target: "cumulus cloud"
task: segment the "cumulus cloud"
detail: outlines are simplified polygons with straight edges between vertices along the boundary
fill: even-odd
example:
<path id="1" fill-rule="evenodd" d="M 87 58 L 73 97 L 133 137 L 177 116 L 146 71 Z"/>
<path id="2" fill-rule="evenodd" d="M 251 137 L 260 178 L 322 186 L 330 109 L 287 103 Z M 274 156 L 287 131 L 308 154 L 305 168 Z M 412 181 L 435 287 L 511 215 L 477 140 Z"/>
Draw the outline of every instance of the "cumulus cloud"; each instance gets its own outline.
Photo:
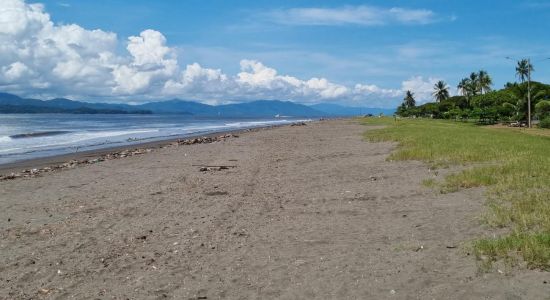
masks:
<path id="1" fill-rule="evenodd" d="M 86 30 L 75 24 L 58 26 L 52 23 L 48 14 L 44 12 L 44 6 L 37 4 L 27 4 L 19 0 L 3 0 L 0 10 L 0 64 L 2 72 L 0 79 L 0 86 L 8 86 L 12 90 L 17 90 L 23 92 L 38 89 L 46 90 L 50 89 L 62 92 L 75 88 L 81 89 L 85 92 L 94 94 L 104 88 L 104 84 L 110 81 L 109 67 L 117 44 L 116 34 L 98 30 Z"/>
<path id="2" fill-rule="evenodd" d="M 23 0 L 2 0 L 0 11 L 0 91 L 19 93 L 24 96 L 61 97 L 69 96 L 82 98 L 107 99 L 129 99 L 133 101 L 160 100 L 176 97 L 214 103 L 269 99 L 288 100 L 309 103 L 332 101 L 355 105 L 366 105 L 374 103 L 380 106 L 392 107 L 400 97 L 404 89 L 412 89 L 423 99 L 427 92 L 423 92 L 431 89 L 433 79 L 424 80 L 420 77 L 415 77 L 403 83 L 402 89 L 385 89 L 374 85 L 360 84 L 350 87 L 319 77 L 305 79 L 283 74 L 259 61 L 244 59 L 240 61 L 240 72 L 234 75 L 225 74 L 222 70 L 204 67 L 195 62 L 184 67 L 179 64 L 175 49 L 171 47 L 163 34 L 154 30 L 147 30 L 125 39 L 119 39 L 115 33 L 99 29 L 91 30 L 83 28 L 77 24 L 55 25 L 41 4 L 26 4 Z M 420 22 L 422 13 L 418 11 L 418 17 L 413 13 L 405 19 L 399 15 L 404 11 L 392 9 L 385 12 L 401 22 Z M 365 16 L 369 15 L 369 8 L 363 7 L 356 22 L 369 22 Z M 358 9 L 347 8 L 341 15 Z"/>
<path id="3" fill-rule="evenodd" d="M 404 92 L 408 90 L 412 91 L 415 95 L 416 100 L 420 103 L 424 103 L 433 100 L 434 85 L 441 79 L 437 78 L 432 78 L 432 77 L 424 79 L 422 76 L 414 76 L 409 79 L 402 82 L 402 91 Z"/>
<path id="4" fill-rule="evenodd" d="M 241 60 L 241 72 L 237 75 L 236 82 L 242 86 L 246 90 L 248 94 L 259 94 L 267 96 L 274 91 L 277 94 L 286 94 L 292 96 L 292 98 L 304 101 L 312 100 L 315 101 L 315 98 L 328 99 L 333 99 L 344 96 L 348 91 L 346 87 L 341 85 L 330 82 L 324 78 L 312 78 L 308 80 L 302 80 L 292 76 L 286 75 L 278 75 L 277 71 L 264 65 L 260 62 L 252 60 Z"/>
<path id="5" fill-rule="evenodd" d="M 139 93 L 146 93 L 159 86 L 162 86 L 165 81 L 175 76 L 178 70 L 178 63 L 173 50 L 166 46 L 166 39 L 160 32 L 152 30 L 145 30 L 138 36 L 132 36 L 128 38 L 128 44 L 127 49 L 132 57 L 132 61 L 128 64 L 124 64 L 115 66 L 112 72 L 116 84 L 112 89 L 115 94 L 124 94 L 133 95 Z"/>
<path id="6" fill-rule="evenodd" d="M 230 99 L 252 100 L 263 99 L 295 100 L 302 102 L 318 102 L 324 100 L 337 100 L 348 95 L 348 87 L 333 83 L 324 78 L 312 78 L 308 80 L 304 80 L 288 75 L 279 75 L 277 70 L 269 67 L 258 61 L 245 59 L 240 62 L 241 71 L 234 76 L 230 76 L 217 69 L 204 68 L 196 63 L 188 66 L 176 80 L 170 80 L 166 82 L 163 93 L 173 95 L 190 94 L 199 95 L 204 98 L 223 97 Z"/>
<path id="7" fill-rule="evenodd" d="M 263 15 L 261 17 L 276 23 L 288 25 L 302 25 L 317 26 L 321 25 L 325 26 L 334 25 L 349 25 L 370 26 L 392 24 L 429 24 L 437 21 L 436 15 L 433 11 L 425 9 L 410 9 L 397 7 L 391 8 L 382 8 L 378 7 L 361 5 L 362 6 L 347 6 L 336 8 L 295 8 L 275 10 Z"/>
<path id="8" fill-rule="evenodd" d="M 402 91 L 393 89 L 384 89 L 374 85 L 355 84 L 354 93 L 357 95 L 375 95 L 383 97 L 391 98 L 398 97 L 402 94 Z"/>

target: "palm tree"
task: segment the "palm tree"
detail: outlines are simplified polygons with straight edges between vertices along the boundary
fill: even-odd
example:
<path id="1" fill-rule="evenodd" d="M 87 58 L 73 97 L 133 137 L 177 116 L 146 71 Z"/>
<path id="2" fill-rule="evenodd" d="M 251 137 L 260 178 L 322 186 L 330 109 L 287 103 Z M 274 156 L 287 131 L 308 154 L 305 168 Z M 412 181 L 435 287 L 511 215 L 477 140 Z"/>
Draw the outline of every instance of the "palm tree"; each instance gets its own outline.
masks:
<path id="1" fill-rule="evenodd" d="M 469 90 L 470 83 L 468 78 L 463 78 L 459 83 L 457 86 L 458 89 L 460 93 L 464 96 L 468 97 L 470 94 L 470 88 Z"/>
<path id="2" fill-rule="evenodd" d="M 406 93 L 404 100 L 404 104 L 406 108 L 412 108 L 416 106 L 416 102 L 414 98 L 414 93 L 413 93 L 409 90 L 407 90 Z"/>
<path id="3" fill-rule="evenodd" d="M 529 73 L 534 71 L 532 64 L 530 64 L 529 60 L 525 59 L 521 60 L 517 62 L 516 70 L 516 74 L 520 79 L 523 84 L 528 77 L 529 77 Z"/>
<path id="4" fill-rule="evenodd" d="M 479 89 L 482 95 L 484 92 L 488 92 L 491 91 L 492 80 L 488 73 L 486 71 L 482 70 L 481 69 L 478 73 L 478 81 Z"/>
<path id="5" fill-rule="evenodd" d="M 518 84 L 514 82 L 515 83 L 507 82 L 504 86 L 505 89 L 509 89 L 512 88 Z"/>
<path id="6" fill-rule="evenodd" d="M 476 96 L 480 90 L 480 82 L 478 73 L 472 72 L 469 77 L 468 79 L 469 81 L 469 87 L 468 87 L 471 96 Z"/>
<path id="7" fill-rule="evenodd" d="M 436 102 L 440 102 L 449 98 L 449 88 L 447 84 L 444 81 L 440 80 L 434 86 L 434 91 L 433 95 L 436 101 Z"/>

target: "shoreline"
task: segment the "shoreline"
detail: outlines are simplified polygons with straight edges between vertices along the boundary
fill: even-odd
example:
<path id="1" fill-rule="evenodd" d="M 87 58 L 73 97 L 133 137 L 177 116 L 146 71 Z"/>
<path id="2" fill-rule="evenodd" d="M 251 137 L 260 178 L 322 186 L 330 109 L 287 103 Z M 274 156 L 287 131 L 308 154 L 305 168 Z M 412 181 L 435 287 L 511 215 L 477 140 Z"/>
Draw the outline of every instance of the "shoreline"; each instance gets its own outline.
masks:
<path id="1" fill-rule="evenodd" d="M 88 159 L 94 159 L 103 156 L 124 151 L 131 151 L 143 149 L 152 149 L 153 151 L 173 144 L 179 141 L 200 138 L 215 138 L 221 135 L 237 135 L 246 132 L 265 130 L 280 127 L 289 126 L 293 126 L 298 123 L 302 123 L 304 121 L 297 121 L 286 124 L 270 125 L 239 129 L 235 130 L 224 130 L 211 132 L 207 134 L 192 134 L 188 136 L 175 138 L 175 137 L 153 141 L 138 142 L 134 144 L 128 145 L 112 146 L 104 148 L 87 150 L 80 152 L 61 154 L 55 155 L 21 160 L 4 164 L 0 164 L 0 177 L 15 173 L 23 172 L 24 170 L 46 168 L 76 160 L 80 161 Z M 311 119 L 313 121 L 305 122 L 310 124 L 316 122 L 327 119 Z M 330 120 L 345 119 L 345 118 L 330 119 Z"/>

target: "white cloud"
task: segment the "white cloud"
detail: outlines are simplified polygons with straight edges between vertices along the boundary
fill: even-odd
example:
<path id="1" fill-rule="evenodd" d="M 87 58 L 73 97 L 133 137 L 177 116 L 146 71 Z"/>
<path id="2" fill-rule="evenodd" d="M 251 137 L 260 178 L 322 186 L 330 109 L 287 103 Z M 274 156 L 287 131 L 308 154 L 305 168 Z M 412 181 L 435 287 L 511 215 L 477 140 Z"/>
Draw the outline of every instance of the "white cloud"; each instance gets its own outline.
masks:
<path id="1" fill-rule="evenodd" d="M 18 93 L 23 96 L 95 98 L 93 99 L 130 99 L 134 101 L 153 99 L 159 100 L 177 97 L 212 103 L 222 103 L 263 99 L 291 100 L 306 103 L 329 101 L 355 105 L 372 105 L 393 107 L 401 97 L 402 90 L 384 89 L 374 85 L 360 84 L 350 87 L 319 77 L 305 79 L 283 74 L 259 61 L 244 59 L 240 61 L 240 72 L 230 76 L 219 69 L 207 68 L 195 63 L 183 67 L 179 65 L 175 49 L 169 46 L 165 36 L 158 31 L 146 30 L 136 36 L 132 36 L 121 42 L 116 34 L 98 29 L 88 30 L 75 24 L 55 25 L 41 4 L 27 4 L 22 0 L 1 0 L 0 18 L 0 91 Z M 347 14 L 360 9 L 353 22 L 368 22 L 370 7 L 347 8 L 335 17 L 345 19 Z M 423 13 L 419 12 L 417 16 L 412 15 L 406 19 L 400 15 L 405 12 L 400 9 L 392 9 L 383 13 L 400 22 L 421 22 Z M 418 85 L 418 80 L 413 79 L 403 83 L 414 90 L 423 90 Z M 324 11 L 311 11 L 312 19 L 317 14 L 329 13 Z M 120 42 L 127 48 L 120 54 Z"/>
<path id="2" fill-rule="evenodd" d="M 347 87 L 333 83 L 324 78 L 312 78 L 306 81 L 287 75 L 278 75 L 275 69 L 267 67 L 260 62 L 252 60 L 241 60 L 241 72 L 237 74 L 236 82 L 244 88 L 250 94 L 261 94 L 268 98 L 270 93 L 278 94 L 284 98 L 281 99 L 296 99 L 304 101 L 318 101 L 321 99 L 333 99 L 344 96 L 347 92 Z"/>
<path id="3" fill-rule="evenodd" d="M 362 94 L 373 95 L 377 95 L 379 96 L 392 98 L 400 96 L 402 92 L 401 90 L 389 89 L 384 89 L 379 87 L 375 85 L 356 84 L 354 88 L 354 93 L 358 95 L 364 95 Z"/>
<path id="4" fill-rule="evenodd" d="M 32 92 L 36 89 L 52 92 L 64 93 L 72 89 L 79 89 L 83 93 L 95 94 L 104 89 L 104 85 L 110 81 L 109 68 L 104 60 L 109 58 L 116 49 L 117 41 L 116 34 L 97 30 L 86 30 L 76 24 L 57 26 L 52 23 L 48 14 L 44 12 L 44 6 L 37 4 L 26 4 L 19 0 L 4 0 L 0 9 L 0 67 L 3 76 L 0 76 L 0 86 L 9 86 L 11 90 L 26 92 Z"/>
<path id="5" fill-rule="evenodd" d="M 402 82 L 402 93 L 408 90 L 412 91 L 415 95 L 416 100 L 420 103 L 424 103 L 428 102 L 433 101 L 433 96 L 435 83 L 443 79 L 430 77 L 425 79 L 421 76 L 414 76 L 407 80 Z M 456 90 L 451 88 L 450 87 L 449 91 L 451 95 L 456 95 Z"/>
<path id="6" fill-rule="evenodd" d="M 267 18 L 273 22 L 288 25 L 351 25 L 370 26 L 392 24 L 428 24 L 438 21 L 436 15 L 433 11 L 425 9 L 389 8 L 384 8 L 363 5 L 359 6 L 347 6 L 336 8 L 296 8 L 276 10 L 270 12 L 266 14 L 262 14 L 262 18 Z"/>
<path id="7" fill-rule="evenodd" d="M 138 93 L 145 93 L 150 92 L 151 88 L 163 86 L 165 81 L 175 76 L 178 70 L 178 64 L 173 50 L 166 46 L 166 39 L 160 32 L 152 30 L 146 30 L 141 33 L 139 37 L 133 36 L 128 38 L 129 42 L 127 48 L 132 57 L 132 61 L 128 64 L 116 65 L 112 71 L 116 84 L 112 89 L 115 94 L 123 94 L 132 95 Z"/>
<path id="8" fill-rule="evenodd" d="M 266 66 L 258 61 L 245 59 L 240 62 L 241 70 L 235 77 L 224 74 L 221 70 L 204 68 L 197 64 L 188 65 L 178 79 L 167 81 L 164 87 L 163 93 L 176 96 L 193 94 L 193 96 L 207 99 L 224 97 L 228 99 L 250 100 L 265 99 L 294 100 L 302 102 L 318 102 L 324 100 L 339 100 L 348 96 L 348 87 L 333 83 L 324 78 L 312 78 L 308 80 L 304 80 L 288 75 L 279 75 L 277 70 Z"/>
<path id="9" fill-rule="evenodd" d="M 191 98 L 211 101 L 222 98 L 235 89 L 232 82 L 227 75 L 223 73 L 220 69 L 212 69 L 204 68 L 196 62 L 187 66 L 185 70 L 182 71 L 179 77 L 168 80 L 164 85 L 162 92 L 165 95 L 172 95 L 176 97 L 184 95 L 187 96 L 192 95 Z"/>
<path id="10" fill-rule="evenodd" d="M 7 66 L 3 67 L 2 70 L 2 74 L 6 81 L 13 82 L 14 82 L 22 78 L 22 77 L 30 72 L 29 68 L 24 64 L 20 62 L 15 62 Z"/>

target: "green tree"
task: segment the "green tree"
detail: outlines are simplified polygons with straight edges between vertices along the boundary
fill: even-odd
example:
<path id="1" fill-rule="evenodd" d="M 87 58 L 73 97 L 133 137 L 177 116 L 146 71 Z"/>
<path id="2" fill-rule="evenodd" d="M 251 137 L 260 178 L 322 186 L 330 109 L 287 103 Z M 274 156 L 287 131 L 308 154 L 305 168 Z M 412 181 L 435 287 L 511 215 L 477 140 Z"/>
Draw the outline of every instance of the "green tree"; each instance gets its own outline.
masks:
<path id="1" fill-rule="evenodd" d="M 529 74 L 529 73 L 534 71 L 533 65 L 526 59 L 521 60 L 517 62 L 516 70 L 516 74 L 520 79 L 523 84 L 527 78 L 528 80 Z"/>
<path id="2" fill-rule="evenodd" d="M 480 94 L 480 84 L 479 77 L 478 73 L 472 72 L 469 77 L 468 80 L 468 89 L 470 93 L 471 96 L 476 96 L 479 92 Z"/>
<path id="3" fill-rule="evenodd" d="M 436 102 L 440 102 L 449 98 L 449 88 L 448 86 L 444 81 L 440 80 L 434 86 L 434 91 L 433 95 Z"/>
<path id="4" fill-rule="evenodd" d="M 491 87 L 493 83 L 491 78 L 487 72 L 481 69 L 478 73 L 478 85 L 479 91 L 483 94 L 492 90 Z"/>
<path id="5" fill-rule="evenodd" d="M 412 108 L 416 106 L 416 102 L 414 97 L 414 93 L 413 93 L 409 90 L 407 90 L 405 96 L 404 100 L 404 104 L 406 108 Z"/>
<path id="6" fill-rule="evenodd" d="M 539 101 L 535 106 L 535 110 L 539 119 L 543 119 L 547 117 L 550 117 L 550 101 L 548 100 L 541 100 L 543 101 Z"/>
<path id="7" fill-rule="evenodd" d="M 463 78 L 459 83 L 457 86 L 457 87 L 459 91 L 463 96 L 468 97 L 470 96 L 470 82 L 468 78 Z"/>
<path id="8" fill-rule="evenodd" d="M 517 110 L 516 105 L 513 104 L 508 102 L 504 102 L 498 109 L 498 112 L 502 119 L 507 120 L 511 120 L 516 114 Z"/>

